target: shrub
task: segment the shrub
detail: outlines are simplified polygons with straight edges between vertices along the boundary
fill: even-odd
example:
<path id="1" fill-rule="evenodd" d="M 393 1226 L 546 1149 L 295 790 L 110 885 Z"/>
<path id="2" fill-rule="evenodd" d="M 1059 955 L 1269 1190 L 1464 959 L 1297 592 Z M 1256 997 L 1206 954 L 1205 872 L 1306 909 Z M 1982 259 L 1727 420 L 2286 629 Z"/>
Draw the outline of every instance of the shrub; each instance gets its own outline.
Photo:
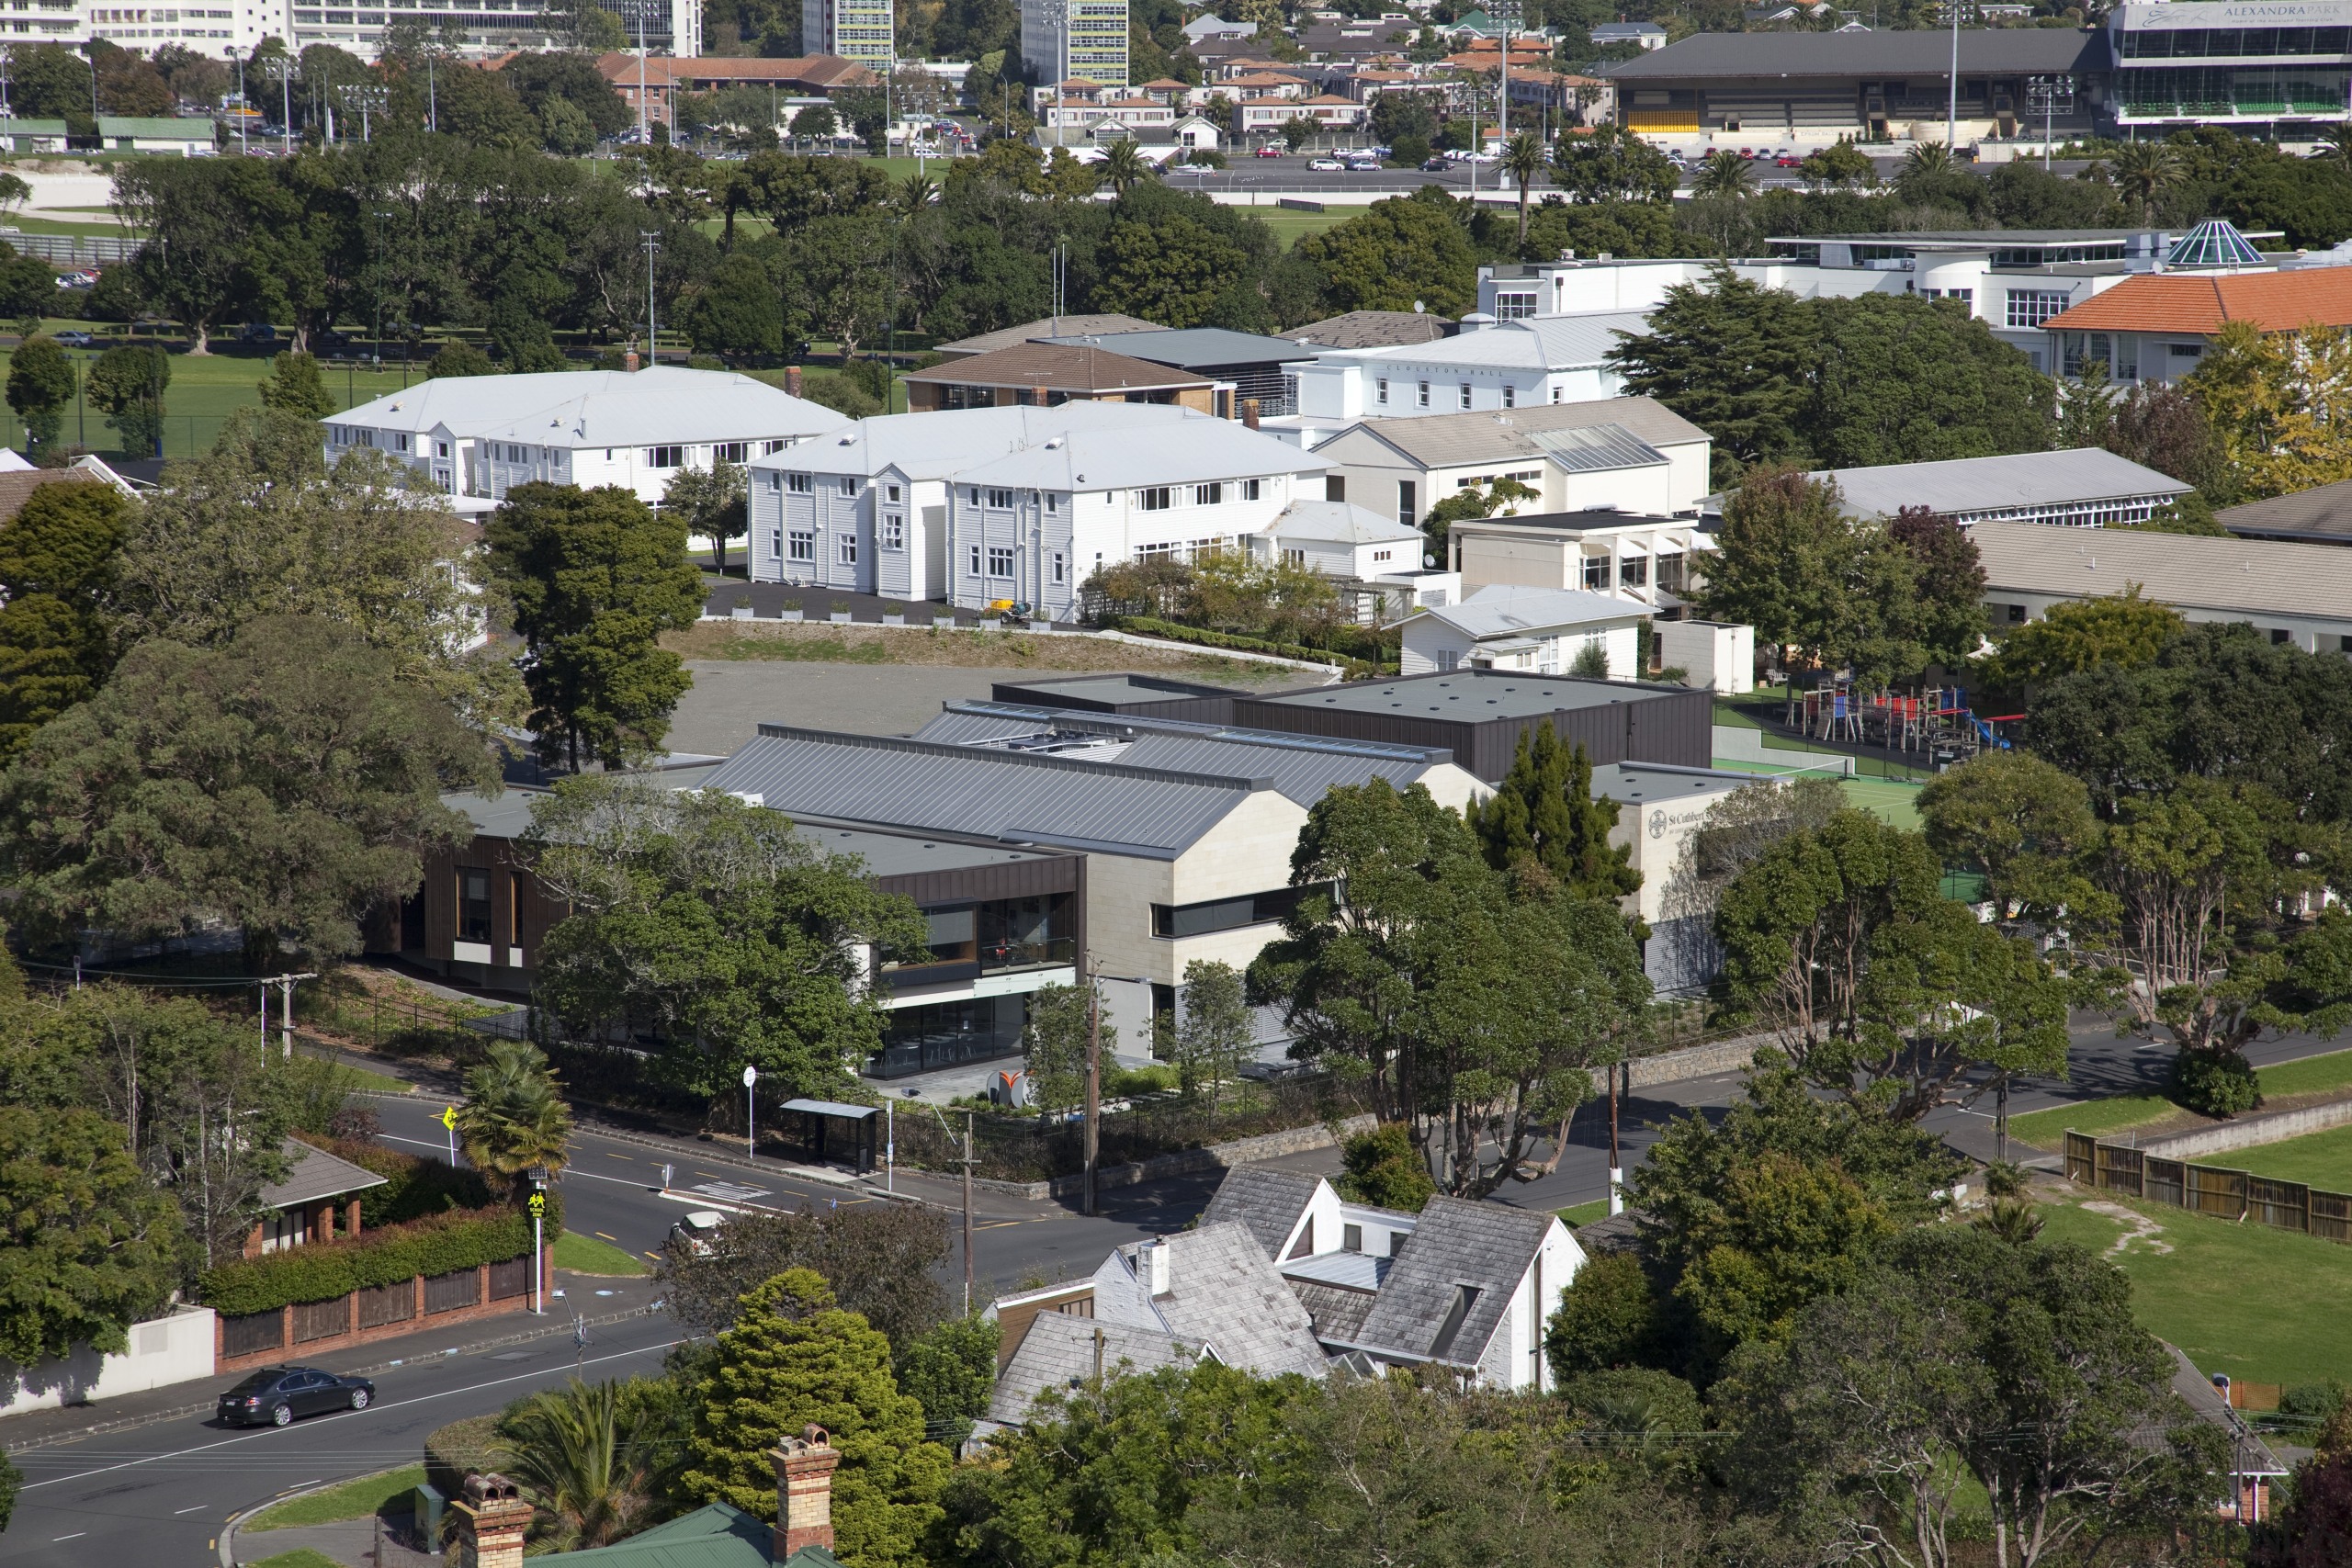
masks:
<path id="1" fill-rule="evenodd" d="M 1418 1213 L 1437 1190 L 1424 1161 L 1412 1145 L 1403 1124 L 1390 1122 L 1345 1141 L 1342 1149 L 1344 1174 L 1338 1185 L 1344 1197 L 1382 1208 Z"/>
<path id="2" fill-rule="evenodd" d="M 488 1208 L 494 1199 L 478 1172 L 453 1168 L 444 1160 L 404 1154 L 353 1138 L 322 1139 L 297 1134 L 302 1140 L 387 1179 L 387 1185 L 360 1193 L 364 1236 L 368 1227 L 393 1227 L 427 1215 Z"/>
<path id="3" fill-rule="evenodd" d="M 2242 1054 L 2182 1050 L 2175 1059 L 2170 1096 L 2182 1106 L 2208 1116 L 2228 1118 L 2253 1109 L 2260 1103 L 2259 1087 L 2253 1068 Z"/>
<path id="4" fill-rule="evenodd" d="M 427 1481 L 447 1498 L 462 1497 L 465 1476 L 496 1469 L 504 1460 L 494 1430 L 501 1416 L 492 1414 L 464 1418 L 438 1427 L 427 1435 L 423 1443 L 423 1458 Z"/>
<path id="5" fill-rule="evenodd" d="M 241 1316 L 293 1304 L 328 1301 L 357 1290 L 387 1285 L 421 1275 L 435 1276 L 529 1254 L 533 1228 L 527 1213 L 503 1208 L 429 1216 L 349 1240 L 300 1247 L 225 1264 L 204 1271 L 198 1280 L 199 1299 L 223 1315 Z M 560 1232 L 559 1212 L 551 1201 L 546 1231 L 550 1242 Z"/>

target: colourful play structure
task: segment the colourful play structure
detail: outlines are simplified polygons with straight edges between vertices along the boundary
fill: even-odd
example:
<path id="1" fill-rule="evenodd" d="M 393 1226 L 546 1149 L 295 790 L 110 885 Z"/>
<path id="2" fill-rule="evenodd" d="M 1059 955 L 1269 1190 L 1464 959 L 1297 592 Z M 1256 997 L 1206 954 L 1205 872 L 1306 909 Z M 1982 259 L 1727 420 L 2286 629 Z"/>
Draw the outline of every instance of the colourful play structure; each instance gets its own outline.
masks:
<path id="1" fill-rule="evenodd" d="M 1987 748 L 2008 749 L 2010 742 L 1998 727 L 2017 722 L 2023 715 L 1981 716 L 1968 707 L 1963 688 L 1931 686 L 1905 694 L 1887 689 L 1871 692 L 1858 690 L 1849 682 L 1837 681 L 1800 694 L 1798 719 L 1803 734 L 1826 741 L 1881 747 L 1890 750 L 1923 752 L 1939 760 L 1962 760 Z"/>

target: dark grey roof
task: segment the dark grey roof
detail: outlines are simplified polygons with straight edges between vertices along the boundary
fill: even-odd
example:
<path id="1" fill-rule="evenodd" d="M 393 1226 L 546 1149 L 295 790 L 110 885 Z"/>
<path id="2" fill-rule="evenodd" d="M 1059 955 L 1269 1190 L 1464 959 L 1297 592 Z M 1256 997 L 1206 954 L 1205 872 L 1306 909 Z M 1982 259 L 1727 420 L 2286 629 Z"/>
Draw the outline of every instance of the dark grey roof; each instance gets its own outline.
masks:
<path id="1" fill-rule="evenodd" d="M 1232 688 L 1127 672 L 993 683 L 990 694 L 995 701 L 1012 703 L 1036 702 L 1048 706 L 1062 706 L 1060 699 L 1073 699 L 1089 704 L 1121 705 L 1138 703 L 1162 703 L 1193 697 L 1224 697 L 1241 694 Z"/>
<path id="2" fill-rule="evenodd" d="M 1377 310 L 1355 310 L 1291 329 L 1283 334 L 1292 341 L 1322 348 L 1348 349 L 1420 344 L 1444 337 L 1453 324 L 1448 319 L 1424 312 Z"/>
<path id="3" fill-rule="evenodd" d="M 1340 739 L 1123 715 L 1095 714 L 977 703 L 952 704 L 917 733 L 916 739 L 979 747 L 1017 742 L 1084 746 L 1087 738 L 1102 738 L 1101 761 L 1181 773 L 1262 778 L 1293 800 L 1311 807 L 1334 787 L 1361 785 L 1376 775 L 1403 789 L 1453 757 L 1450 750 Z M 1060 752 L 1080 761 L 1091 760 L 1086 749 Z"/>
<path id="4" fill-rule="evenodd" d="M 1643 1212 L 1629 1208 L 1614 1215 L 1609 1215 L 1573 1228 L 1573 1236 L 1589 1257 L 1632 1251 L 1638 1247 Z"/>
<path id="5" fill-rule="evenodd" d="M 1303 347 L 1288 337 L 1272 337 L 1219 328 L 1193 328 L 1068 336 L 1042 340 L 1064 345 L 1091 345 L 1150 363 L 1194 371 L 1236 366 L 1301 361 L 1316 357 L 1314 349 Z"/>
<path id="6" fill-rule="evenodd" d="M 2352 544 L 2352 479 L 2222 510 L 2216 517 L 2229 531 L 2245 536 L 2277 538 L 2324 544 Z"/>
<path id="7" fill-rule="evenodd" d="M 1100 1337 L 1101 1365 L 1105 1375 L 1142 1373 L 1165 1366 L 1187 1366 L 1200 1359 L 1204 1348 L 1201 1341 L 1158 1330 L 1049 1311 L 1035 1314 L 1011 1360 L 999 1375 L 986 1418 L 1015 1427 L 1026 1424 L 1037 1397 L 1050 1391 L 1066 1393 L 1094 1376 Z"/>
<path id="8" fill-rule="evenodd" d="M 844 735 L 763 724 L 758 734 L 721 767 L 707 787 L 759 796 L 763 804 L 796 816 L 813 815 L 842 822 L 968 834 L 1172 859 L 1209 831 L 1253 791 L 1269 785 L 1255 778 L 1205 776 L 903 739 Z"/>
<path id="9" fill-rule="evenodd" d="M 265 1185 L 260 1195 L 263 1205 L 279 1210 L 387 1184 L 388 1179 L 308 1144 L 288 1137 L 280 1147 L 291 1165 L 285 1180 Z"/>
<path id="10" fill-rule="evenodd" d="M 1389 1273 L 1355 1342 L 1365 1347 L 1469 1364 L 1479 1361 L 1555 1218 L 1549 1213 L 1437 1197 L 1423 1209 L 1411 1239 Z M 1449 1341 L 1442 1349 L 1436 1343 L 1464 1284 L 1476 1288 L 1477 1294 Z"/>
<path id="11" fill-rule="evenodd" d="M 1605 507 L 1551 513 L 1503 514 L 1488 518 L 1466 520 L 1467 525 L 1480 529 L 1509 527 L 1580 532 L 1639 525 L 1656 525 L 1686 521 L 1695 524 L 1697 519 L 1679 520 L 1657 514 L 1628 513 L 1615 508 Z"/>
<path id="12" fill-rule="evenodd" d="M 1363 1325 L 1377 1298 L 1373 1292 L 1285 1274 L 1288 1284 L 1308 1314 L 1318 1339 L 1328 1342 L 1357 1343 L 1361 1340 Z"/>
<path id="13" fill-rule="evenodd" d="M 1276 1259 L 1322 1182 L 1317 1176 L 1244 1165 L 1228 1170 L 1201 1219 L 1202 1225 L 1238 1222 L 1248 1230 L 1269 1262 Z"/>
<path id="14" fill-rule="evenodd" d="M 1726 771 L 1637 762 L 1598 764 L 1592 768 L 1591 791 L 1596 798 L 1606 798 L 1646 807 L 1671 802 L 1709 797 L 1757 782 L 1757 774 Z"/>
<path id="15" fill-rule="evenodd" d="M 1219 1361 L 1268 1378 L 1292 1372 L 1316 1379 L 1323 1376 L 1326 1360 L 1306 1310 L 1262 1253 L 1250 1229 L 1238 1223 L 1204 1223 L 1194 1229 L 1162 1238 L 1170 1249 L 1170 1293 L 1152 1298 L 1152 1304 L 1172 1335 L 1203 1340 Z M 1121 1249 L 1132 1270 L 1135 1247 Z"/>
<path id="16" fill-rule="evenodd" d="M 1351 712 L 1477 722 L 1509 718 L 1534 718 L 1563 711 L 1677 695 L 1679 691 L 1604 680 L 1472 670 L 1366 682 L 1267 697 L 1263 701 L 1305 708 L 1334 707 Z"/>
<path id="17" fill-rule="evenodd" d="M 1950 66 L 1953 35 L 1940 30 L 1698 34 L 1606 70 L 1617 83 L 1700 78 L 1779 80 L 1785 78 L 1946 74 Z M 2108 56 L 2104 32 L 2071 28 L 1962 29 L 1959 35 L 1960 69 L 1963 74 L 2060 73 L 2104 68 Z"/>

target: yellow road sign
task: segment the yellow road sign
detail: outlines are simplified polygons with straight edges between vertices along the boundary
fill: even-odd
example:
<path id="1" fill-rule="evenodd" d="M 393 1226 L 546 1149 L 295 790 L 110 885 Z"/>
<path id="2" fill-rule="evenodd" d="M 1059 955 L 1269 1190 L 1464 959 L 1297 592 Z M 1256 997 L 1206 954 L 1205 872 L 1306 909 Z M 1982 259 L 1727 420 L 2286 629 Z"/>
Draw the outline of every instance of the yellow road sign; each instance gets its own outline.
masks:
<path id="1" fill-rule="evenodd" d="M 458 1117 L 454 1106 L 446 1107 L 439 1120 L 446 1128 L 454 1130 Z"/>

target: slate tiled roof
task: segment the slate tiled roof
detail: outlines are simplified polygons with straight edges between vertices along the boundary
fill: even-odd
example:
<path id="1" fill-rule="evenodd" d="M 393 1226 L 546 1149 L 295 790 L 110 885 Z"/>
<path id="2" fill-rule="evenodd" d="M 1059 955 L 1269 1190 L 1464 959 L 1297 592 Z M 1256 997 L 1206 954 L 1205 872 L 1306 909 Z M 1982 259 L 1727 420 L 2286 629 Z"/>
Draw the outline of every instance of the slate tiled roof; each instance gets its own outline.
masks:
<path id="1" fill-rule="evenodd" d="M 1361 1342 L 1363 1325 L 1377 1298 L 1373 1292 L 1307 1280 L 1286 1276 L 1292 1290 L 1310 1315 L 1317 1337 L 1325 1341 Z"/>
<path id="2" fill-rule="evenodd" d="M 1413 1237 L 1389 1272 L 1357 1341 L 1365 1346 L 1465 1363 L 1478 1361 L 1555 1219 L 1551 1214 L 1438 1197 L 1424 1207 Z M 1477 1296 L 1442 1350 L 1435 1344 L 1464 1283 L 1477 1288 Z"/>
<path id="3" fill-rule="evenodd" d="M 96 482 L 97 477 L 85 470 L 72 469 L 28 468 L 0 472 L 0 524 L 13 520 L 35 491 L 44 484 Z"/>
<path id="4" fill-rule="evenodd" d="M 1212 383 L 1204 377 L 1129 357 L 1105 348 L 1043 343 L 1024 343 L 990 353 L 948 361 L 930 369 L 912 372 L 901 378 L 905 382 L 1004 387 L 1092 393 L 1145 390 L 1207 389 Z"/>
<path id="5" fill-rule="evenodd" d="M 1245 1227 L 1269 1262 L 1275 1261 L 1322 1180 L 1315 1176 L 1244 1165 L 1228 1171 L 1201 1219 L 1202 1227 L 1234 1222 Z"/>
<path id="6" fill-rule="evenodd" d="M 1052 1312 L 1041 1312 L 1033 1319 L 1012 1358 L 999 1377 L 987 1415 L 989 1420 L 1011 1427 L 1026 1424 L 1036 1398 L 1049 1391 L 1068 1391 L 1095 1375 L 1097 1333 L 1102 1337 L 1102 1365 L 1105 1372 L 1144 1373 L 1164 1366 L 1188 1366 L 1203 1356 L 1203 1342 L 1160 1330 Z"/>
<path id="7" fill-rule="evenodd" d="M 1326 1361 L 1306 1311 L 1256 1244 L 1251 1232 L 1238 1223 L 1215 1223 L 1163 1238 L 1170 1249 L 1170 1293 L 1149 1299 L 1151 1306 L 1170 1332 L 1182 1338 L 1203 1340 L 1218 1361 L 1267 1378 L 1290 1373 L 1320 1379 Z M 1136 1267 L 1135 1247 L 1120 1252 L 1131 1271 Z"/>
<path id="8" fill-rule="evenodd" d="M 1296 342 L 1320 348 L 1354 349 L 1425 344 L 1445 337 L 1449 320 L 1430 313 L 1359 310 L 1289 330 L 1283 335 Z"/>
<path id="9" fill-rule="evenodd" d="M 291 1166 L 286 1179 L 262 1188 L 260 1201 L 272 1208 L 283 1208 L 359 1191 L 387 1184 L 387 1179 L 314 1146 L 288 1137 L 282 1148 Z"/>

